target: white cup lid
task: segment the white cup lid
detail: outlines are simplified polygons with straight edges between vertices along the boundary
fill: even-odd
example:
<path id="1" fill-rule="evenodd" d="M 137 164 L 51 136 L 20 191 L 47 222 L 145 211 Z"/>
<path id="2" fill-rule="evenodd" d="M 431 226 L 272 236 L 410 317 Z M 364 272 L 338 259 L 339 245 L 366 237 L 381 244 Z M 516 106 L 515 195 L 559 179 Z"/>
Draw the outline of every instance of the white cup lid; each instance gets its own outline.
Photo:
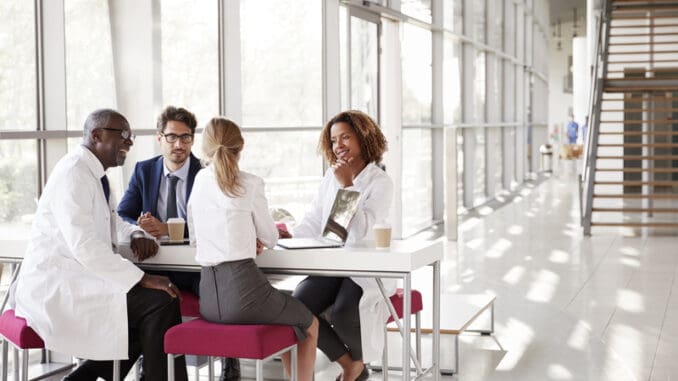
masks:
<path id="1" fill-rule="evenodd" d="M 185 222 L 183 218 L 179 217 L 175 217 L 167 220 L 167 223 L 183 223 Z"/>

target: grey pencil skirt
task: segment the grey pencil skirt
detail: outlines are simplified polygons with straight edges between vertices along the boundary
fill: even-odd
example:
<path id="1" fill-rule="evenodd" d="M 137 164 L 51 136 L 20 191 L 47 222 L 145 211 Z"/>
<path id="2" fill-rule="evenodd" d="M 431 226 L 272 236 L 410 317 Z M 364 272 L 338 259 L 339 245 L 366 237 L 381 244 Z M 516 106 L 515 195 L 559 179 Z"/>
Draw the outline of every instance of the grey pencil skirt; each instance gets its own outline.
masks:
<path id="1" fill-rule="evenodd" d="M 307 330 L 313 322 L 313 315 L 304 304 L 290 295 L 281 292 L 273 287 L 252 259 L 247 259 L 238 261 L 224 262 L 215 266 L 203 267 L 201 271 L 200 290 L 200 312 L 203 318 L 211 322 L 229 324 L 271 324 L 288 325 L 292 327 L 299 341 L 303 341 L 307 335 Z"/>

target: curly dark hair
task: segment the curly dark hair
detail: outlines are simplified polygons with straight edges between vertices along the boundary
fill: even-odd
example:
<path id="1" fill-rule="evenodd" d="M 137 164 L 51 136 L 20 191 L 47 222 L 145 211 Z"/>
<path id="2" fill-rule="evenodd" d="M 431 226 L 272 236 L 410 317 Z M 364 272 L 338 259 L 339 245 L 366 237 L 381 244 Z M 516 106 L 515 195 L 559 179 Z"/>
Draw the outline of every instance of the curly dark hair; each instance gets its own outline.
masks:
<path id="1" fill-rule="evenodd" d="M 176 121 L 181 122 L 187 125 L 190 129 L 192 134 L 194 134 L 197 125 L 197 121 L 193 113 L 185 109 L 180 107 L 178 108 L 174 106 L 167 106 L 158 118 L 157 123 L 157 129 L 159 133 L 163 133 L 166 126 L 169 121 Z"/>
<path id="2" fill-rule="evenodd" d="M 339 113 L 327 122 L 321 133 L 318 145 L 318 152 L 331 164 L 336 164 L 336 157 L 332 149 L 331 134 L 331 128 L 334 124 L 343 122 L 349 125 L 356 135 L 360 143 L 361 151 L 361 155 L 367 164 L 373 162 L 377 164 L 381 162 L 383 154 L 388 149 L 386 139 L 381 130 L 374 120 L 364 112 L 355 110 L 348 110 Z"/>

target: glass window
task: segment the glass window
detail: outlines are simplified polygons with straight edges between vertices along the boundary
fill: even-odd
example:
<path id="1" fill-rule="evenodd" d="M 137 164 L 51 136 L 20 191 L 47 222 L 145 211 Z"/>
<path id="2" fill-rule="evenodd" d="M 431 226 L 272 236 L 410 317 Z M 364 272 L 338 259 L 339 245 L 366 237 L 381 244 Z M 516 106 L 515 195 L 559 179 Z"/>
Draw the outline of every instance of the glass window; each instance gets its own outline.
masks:
<path id="1" fill-rule="evenodd" d="M 486 0 L 473 0 L 473 35 L 476 41 L 483 43 L 487 42 L 486 41 Z"/>
<path id="2" fill-rule="evenodd" d="M 404 238 L 432 225 L 432 148 L 430 129 L 404 129 L 402 137 L 403 144 L 402 185 L 402 230 Z"/>
<path id="3" fill-rule="evenodd" d="M 504 0 L 488 0 L 487 15 L 487 34 L 488 44 L 493 47 L 501 49 L 503 45 L 503 4 Z"/>
<path id="4" fill-rule="evenodd" d="M 431 32 L 427 30 L 404 23 L 402 45 L 402 92 L 403 124 L 408 125 L 431 124 L 432 90 L 432 71 L 431 67 L 432 57 Z"/>
<path id="5" fill-rule="evenodd" d="M 485 106 L 486 102 L 486 53 L 483 51 L 477 51 L 476 53 L 474 65 L 475 70 L 474 93 L 474 120 L 480 123 L 484 123 L 486 120 Z"/>
<path id="6" fill-rule="evenodd" d="M 22 0 L 2 0 L 0 4 L 0 14 L 6 16 L 0 24 L 0 105 L 0 130 L 35 130 L 37 125 L 36 116 L 36 92 L 35 43 L 34 2 Z"/>
<path id="7" fill-rule="evenodd" d="M 0 239 L 27 239 L 29 235 L 31 222 L 37 206 L 37 144 L 36 140 L 1 140 L 0 145 Z"/>
<path id="8" fill-rule="evenodd" d="M 379 121 L 378 108 L 378 69 L 378 57 L 379 45 L 378 26 L 376 23 L 352 16 L 350 37 L 351 49 L 347 54 L 350 54 L 350 100 L 351 108 L 363 111 L 376 120 Z"/>
<path id="9" fill-rule="evenodd" d="M 465 169 L 464 162 L 465 158 L 464 151 L 464 137 L 463 128 L 457 128 L 457 141 L 456 143 L 458 148 L 457 151 L 457 211 L 459 215 L 465 210 L 464 203 L 464 167 Z"/>
<path id="10" fill-rule="evenodd" d="M 461 47 L 460 43 L 448 37 L 444 41 L 443 84 L 443 102 L 444 124 L 450 124 L 462 121 L 461 120 L 461 68 L 460 51 Z"/>
<path id="11" fill-rule="evenodd" d="M 473 163 L 474 174 L 473 195 L 473 206 L 476 206 L 486 201 L 487 196 L 486 193 L 486 153 L 486 128 L 475 128 L 473 130 L 475 139 Z"/>
<path id="12" fill-rule="evenodd" d="M 407 15 L 429 23 L 433 22 L 432 21 L 431 6 L 431 0 L 401 0 L 401 12 Z"/>
<path id="13" fill-rule="evenodd" d="M 245 146 L 241 156 L 240 168 L 263 178 L 266 183 L 266 193 L 270 208 L 278 207 L 286 209 L 294 216 L 297 222 L 301 220 L 317 192 L 323 173 L 322 159 L 317 153 L 317 145 L 320 131 L 315 130 L 292 132 L 258 132 L 251 129 L 244 132 Z"/>
<path id="14" fill-rule="evenodd" d="M 110 21 L 108 4 L 107 0 L 66 0 L 64 3 L 65 21 L 67 120 L 69 130 L 82 130 L 83 124 L 88 114 L 94 110 L 104 107 L 117 108 Z"/>
<path id="15" fill-rule="evenodd" d="M 462 0 L 444 0 L 443 7 L 443 22 L 445 28 L 457 33 L 462 33 Z"/>
<path id="16" fill-rule="evenodd" d="M 243 126 L 318 126 L 322 124 L 322 48 L 321 44 L 322 32 L 322 2 L 315 0 L 281 0 L 273 1 L 245 0 L 241 2 L 242 94 Z"/>
<path id="17" fill-rule="evenodd" d="M 161 9 L 162 95 L 162 108 L 169 104 L 186 108 L 195 114 L 200 127 L 204 126 L 208 120 L 219 113 L 219 99 L 218 16 L 218 5 L 216 1 L 194 0 L 164 0 L 159 2 Z M 154 124 L 150 123 L 148 127 L 153 128 Z"/>

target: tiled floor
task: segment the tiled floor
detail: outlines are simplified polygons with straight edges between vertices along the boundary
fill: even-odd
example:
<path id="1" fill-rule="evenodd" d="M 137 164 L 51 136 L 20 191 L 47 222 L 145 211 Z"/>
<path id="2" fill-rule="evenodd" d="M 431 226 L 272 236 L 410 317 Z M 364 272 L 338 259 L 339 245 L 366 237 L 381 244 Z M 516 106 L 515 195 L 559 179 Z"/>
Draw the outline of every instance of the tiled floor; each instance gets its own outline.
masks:
<path id="1" fill-rule="evenodd" d="M 595 231 L 593 237 L 583 237 L 578 223 L 579 217 L 576 181 L 573 177 L 553 178 L 533 187 L 527 187 L 507 205 L 482 218 L 469 218 L 460 226 L 459 241 L 446 243 L 445 261 L 442 267 L 444 293 L 490 293 L 496 295 L 496 338 L 503 347 L 502 351 L 492 338 L 469 335 L 462 339 L 460 373 L 444 379 L 459 380 L 589 380 L 594 381 L 611 380 L 678 380 L 678 283 L 676 279 L 678 268 L 678 239 L 675 235 L 626 237 L 617 230 Z M 333 380 L 339 371 L 320 358 L 316 381 Z M 426 293 L 430 282 L 428 269 L 414 275 L 415 286 Z M 453 341 L 443 338 L 444 352 L 449 354 Z M 381 379 L 381 373 L 373 373 L 371 379 Z M 400 374 L 391 372 L 392 379 L 400 379 Z M 443 365 L 450 362 L 451 358 L 444 358 Z"/>

